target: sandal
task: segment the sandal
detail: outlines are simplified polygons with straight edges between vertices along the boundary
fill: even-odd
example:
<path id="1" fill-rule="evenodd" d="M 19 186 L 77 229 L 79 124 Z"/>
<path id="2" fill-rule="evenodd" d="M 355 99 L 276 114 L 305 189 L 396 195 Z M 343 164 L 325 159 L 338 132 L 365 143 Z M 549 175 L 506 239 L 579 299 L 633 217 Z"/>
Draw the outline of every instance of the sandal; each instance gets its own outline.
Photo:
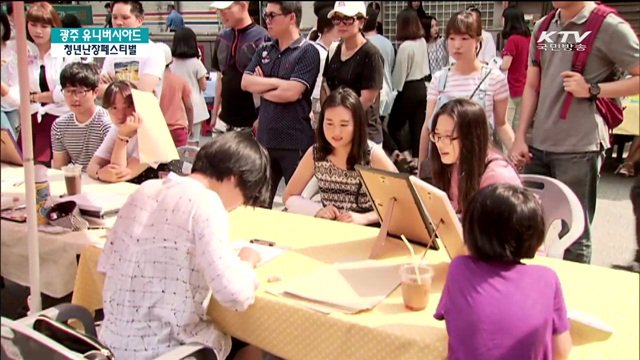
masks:
<path id="1" fill-rule="evenodd" d="M 618 174 L 627 177 L 635 177 L 635 171 L 634 164 L 629 162 L 624 162 L 626 163 L 621 164 L 615 172 L 614 174 Z"/>

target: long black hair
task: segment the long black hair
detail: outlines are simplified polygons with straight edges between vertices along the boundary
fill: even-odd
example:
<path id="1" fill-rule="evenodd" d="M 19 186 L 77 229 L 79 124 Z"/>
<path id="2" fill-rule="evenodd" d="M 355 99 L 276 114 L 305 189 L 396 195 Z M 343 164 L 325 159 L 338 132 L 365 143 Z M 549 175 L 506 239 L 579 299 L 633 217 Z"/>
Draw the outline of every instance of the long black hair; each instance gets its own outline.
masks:
<path id="1" fill-rule="evenodd" d="M 351 112 L 354 124 L 353 136 L 351 149 L 346 162 L 348 170 L 354 170 L 356 165 L 361 164 L 368 165 L 368 145 L 366 113 L 359 98 L 354 91 L 345 87 L 340 87 L 330 93 L 322 106 L 319 122 L 316 131 L 317 152 L 319 161 L 325 160 L 335 150 L 326 137 L 323 127 L 325 119 L 325 113 L 327 109 L 338 107 L 343 107 L 347 109 Z"/>
<path id="2" fill-rule="evenodd" d="M 503 29 L 502 34 L 503 39 L 508 39 L 512 35 L 520 35 L 524 37 L 530 37 L 531 33 L 525 21 L 524 17 L 524 13 L 519 9 L 515 7 L 508 7 L 503 11 L 502 16 L 504 19 L 504 25 Z"/>
<path id="3" fill-rule="evenodd" d="M 420 4 L 417 9 L 414 9 L 415 11 L 416 10 L 420 19 L 425 18 L 427 15 L 423 7 L 422 1 L 418 1 L 420 2 Z M 407 4 L 407 8 L 413 9 L 412 2 L 414 1 L 408 1 Z"/>

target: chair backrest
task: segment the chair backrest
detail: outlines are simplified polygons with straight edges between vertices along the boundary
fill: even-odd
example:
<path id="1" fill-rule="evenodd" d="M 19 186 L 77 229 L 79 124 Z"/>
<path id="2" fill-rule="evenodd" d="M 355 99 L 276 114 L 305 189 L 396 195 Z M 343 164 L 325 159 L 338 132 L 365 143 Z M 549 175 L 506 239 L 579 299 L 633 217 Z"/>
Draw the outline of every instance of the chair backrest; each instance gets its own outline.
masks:
<path id="1" fill-rule="evenodd" d="M 542 205 L 547 234 L 552 223 L 556 220 L 564 221 L 568 227 L 568 231 L 555 242 L 556 237 L 551 237 L 547 236 L 544 244 L 546 256 L 563 259 L 564 251 L 583 234 L 585 227 L 585 216 L 582 206 L 577 197 L 569 187 L 563 183 L 555 179 L 543 176 L 522 174 L 521 179 L 524 186 L 537 195 Z"/>
<path id="2" fill-rule="evenodd" d="M 181 161 L 182 161 L 182 170 L 183 174 L 191 174 L 191 167 L 195 159 L 196 155 L 200 148 L 193 146 L 183 146 L 178 148 L 177 149 L 178 153 Z"/>

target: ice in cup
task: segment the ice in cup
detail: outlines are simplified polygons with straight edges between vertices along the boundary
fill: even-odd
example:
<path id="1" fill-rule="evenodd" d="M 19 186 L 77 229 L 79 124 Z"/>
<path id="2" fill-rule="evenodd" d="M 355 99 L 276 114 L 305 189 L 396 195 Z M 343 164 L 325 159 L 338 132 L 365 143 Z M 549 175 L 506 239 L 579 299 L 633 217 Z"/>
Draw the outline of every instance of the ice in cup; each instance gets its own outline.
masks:
<path id="1" fill-rule="evenodd" d="M 67 192 L 68 195 L 76 195 L 81 193 L 82 166 L 78 165 L 70 164 L 62 167 L 62 171 L 64 175 Z"/>
<path id="2" fill-rule="evenodd" d="M 415 311 L 419 311 L 423 310 L 427 307 L 433 276 L 433 269 L 425 263 L 421 262 L 421 263 L 403 264 L 400 269 L 402 295 L 405 306 L 408 310 Z"/>

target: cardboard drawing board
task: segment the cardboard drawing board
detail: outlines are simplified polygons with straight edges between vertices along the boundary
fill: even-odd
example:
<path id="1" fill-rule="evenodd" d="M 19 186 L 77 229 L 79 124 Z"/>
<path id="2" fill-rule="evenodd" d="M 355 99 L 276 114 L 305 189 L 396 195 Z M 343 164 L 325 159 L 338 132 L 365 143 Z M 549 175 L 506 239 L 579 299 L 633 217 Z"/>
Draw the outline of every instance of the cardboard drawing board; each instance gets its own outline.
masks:
<path id="1" fill-rule="evenodd" d="M 276 295 L 296 300 L 302 304 L 315 310 L 326 313 L 337 312 L 352 314 L 371 309 L 380 303 L 394 291 L 400 283 L 399 270 L 402 264 L 386 264 L 370 260 L 347 263 L 343 263 L 324 266 L 308 274 L 271 286 L 267 291 Z"/>
<path id="2" fill-rule="evenodd" d="M 437 235 L 445 248 L 450 258 L 452 259 L 458 256 L 467 254 L 463 236 L 462 226 L 456 214 L 446 193 L 412 175 L 410 179 L 413 188 L 416 192 L 421 202 L 421 206 L 426 210 L 434 228 L 437 229 Z"/>
<path id="3" fill-rule="evenodd" d="M 145 92 L 131 89 L 136 113 L 138 113 L 142 120 L 141 124 L 137 131 L 138 138 L 139 162 L 148 164 L 161 163 L 167 163 L 170 161 L 179 159 L 179 155 L 175 146 L 159 104 L 158 98 L 150 92 Z"/>
<path id="4" fill-rule="evenodd" d="M 434 229 L 427 213 L 421 203 L 410 181 L 410 174 L 396 173 L 357 165 L 356 169 L 371 200 L 381 222 L 381 230 L 369 258 L 378 258 L 381 254 L 386 238 L 390 236 L 399 238 L 402 234 L 410 241 L 438 249 L 437 242 L 433 241 Z"/>
<path id="5" fill-rule="evenodd" d="M 23 157 L 15 139 L 9 129 L 3 128 L 2 127 L 0 135 L 1 144 L 0 153 L 0 161 L 19 166 L 23 166 Z"/>

